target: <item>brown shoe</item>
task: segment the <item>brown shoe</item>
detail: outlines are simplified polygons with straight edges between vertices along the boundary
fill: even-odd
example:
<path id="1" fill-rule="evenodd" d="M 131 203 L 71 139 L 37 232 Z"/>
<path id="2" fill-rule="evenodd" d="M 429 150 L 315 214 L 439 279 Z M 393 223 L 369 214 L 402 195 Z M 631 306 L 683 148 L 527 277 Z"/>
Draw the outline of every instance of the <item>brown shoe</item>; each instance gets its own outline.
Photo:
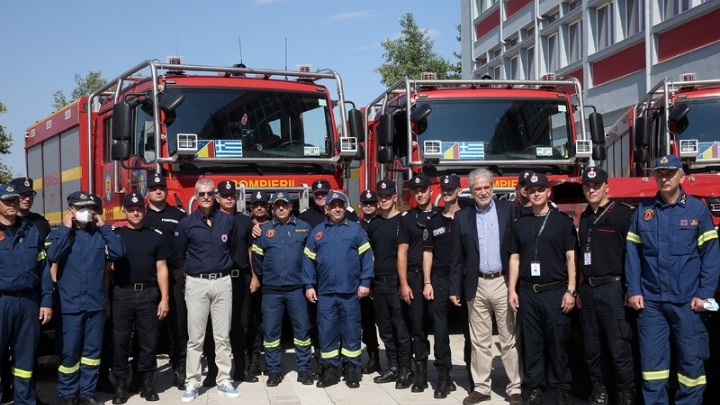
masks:
<path id="1" fill-rule="evenodd" d="M 522 405 L 523 402 L 521 394 L 511 394 L 509 398 L 509 404 L 512 405 Z"/>
<path id="2" fill-rule="evenodd" d="M 476 391 L 472 391 L 463 401 L 463 405 L 470 405 L 477 404 L 482 402 L 491 400 L 491 396 L 486 394 L 482 394 Z"/>

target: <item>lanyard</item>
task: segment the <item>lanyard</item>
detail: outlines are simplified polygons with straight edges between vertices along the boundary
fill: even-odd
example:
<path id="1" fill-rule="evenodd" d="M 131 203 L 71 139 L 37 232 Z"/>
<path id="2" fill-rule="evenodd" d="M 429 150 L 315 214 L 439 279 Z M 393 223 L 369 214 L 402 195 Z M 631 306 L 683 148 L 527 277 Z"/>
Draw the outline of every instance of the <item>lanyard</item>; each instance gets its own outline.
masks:
<path id="1" fill-rule="evenodd" d="M 535 239 L 534 254 L 534 261 L 538 261 L 538 242 L 541 235 L 546 225 L 546 223 L 552 211 L 550 209 L 546 215 Z"/>
<path id="2" fill-rule="evenodd" d="M 588 232 L 588 236 L 585 247 L 585 252 L 590 252 L 591 250 L 591 242 L 592 232 L 595 226 L 604 215 L 604 214 L 612 209 L 615 203 L 615 201 L 613 201 L 598 215 L 590 226 Z"/>

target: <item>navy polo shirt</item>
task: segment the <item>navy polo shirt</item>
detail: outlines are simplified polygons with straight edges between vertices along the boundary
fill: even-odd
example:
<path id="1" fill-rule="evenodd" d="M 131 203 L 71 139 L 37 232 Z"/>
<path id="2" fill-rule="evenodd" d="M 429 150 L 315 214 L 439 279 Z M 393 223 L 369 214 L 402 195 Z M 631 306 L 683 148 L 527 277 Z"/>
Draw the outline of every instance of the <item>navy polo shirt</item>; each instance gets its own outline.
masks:
<path id="1" fill-rule="evenodd" d="M 214 208 L 207 217 L 199 209 L 189 216 L 181 220 L 175 233 L 176 244 L 178 251 L 185 259 L 186 274 L 193 275 L 207 273 L 228 272 L 234 268 L 233 257 L 236 246 L 236 220 L 229 214 L 224 213 Z M 211 219 L 212 227 L 207 224 L 207 219 Z"/>

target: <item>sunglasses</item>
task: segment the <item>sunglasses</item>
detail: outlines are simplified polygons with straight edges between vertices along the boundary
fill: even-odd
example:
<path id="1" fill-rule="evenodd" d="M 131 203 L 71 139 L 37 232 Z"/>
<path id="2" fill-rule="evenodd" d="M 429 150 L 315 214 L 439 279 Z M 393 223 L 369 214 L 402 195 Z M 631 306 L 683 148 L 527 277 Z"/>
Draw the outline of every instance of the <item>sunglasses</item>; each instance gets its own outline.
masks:
<path id="1" fill-rule="evenodd" d="M 29 198 L 34 198 L 37 194 L 37 192 L 36 191 L 32 191 L 30 192 L 24 193 L 20 195 L 21 200 L 22 199 Z"/>
<path id="2" fill-rule="evenodd" d="M 209 191 L 205 192 L 197 192 L 198 197 L 203 198 L 207 196 L 208 197 L 214 197 L 216 193 L 214 192 L 216 191 Z"/>

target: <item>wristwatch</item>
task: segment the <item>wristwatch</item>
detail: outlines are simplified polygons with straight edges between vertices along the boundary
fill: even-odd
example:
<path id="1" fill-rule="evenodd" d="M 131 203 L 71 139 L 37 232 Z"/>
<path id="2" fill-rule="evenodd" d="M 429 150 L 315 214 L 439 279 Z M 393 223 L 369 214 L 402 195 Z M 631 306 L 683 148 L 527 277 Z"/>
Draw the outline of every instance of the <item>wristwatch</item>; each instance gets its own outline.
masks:
<path id="1" fill-rule="evenodd" d="M 566 292 L 567 293 L 571 295 L 571 296 L 575 298 L 578 294 L 576 290 L 574 289 L 567 289 Z"/>

